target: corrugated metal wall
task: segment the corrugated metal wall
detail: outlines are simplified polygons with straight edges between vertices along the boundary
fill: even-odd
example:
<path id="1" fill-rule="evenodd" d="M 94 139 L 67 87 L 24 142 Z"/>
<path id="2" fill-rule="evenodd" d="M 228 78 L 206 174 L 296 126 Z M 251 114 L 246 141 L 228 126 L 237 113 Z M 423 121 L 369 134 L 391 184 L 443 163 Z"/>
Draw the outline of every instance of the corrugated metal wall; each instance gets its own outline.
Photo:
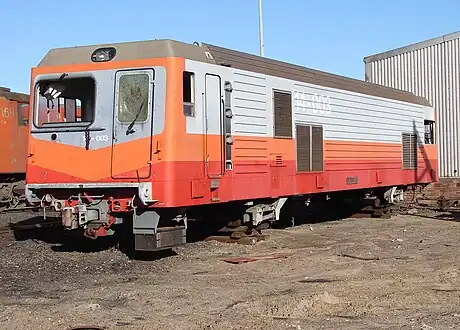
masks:
<path id="1" fill-rule="evenodd" d="M 396 50 L 364 58 L 365 64 L 366 80 L 375 83 L 408 91 L 425 98 L 435 107 L 437 124 L 437 142 L 439 146 L 439 176 L 444 177 L 460 177 L 460 48 L 460 32 Z"/>

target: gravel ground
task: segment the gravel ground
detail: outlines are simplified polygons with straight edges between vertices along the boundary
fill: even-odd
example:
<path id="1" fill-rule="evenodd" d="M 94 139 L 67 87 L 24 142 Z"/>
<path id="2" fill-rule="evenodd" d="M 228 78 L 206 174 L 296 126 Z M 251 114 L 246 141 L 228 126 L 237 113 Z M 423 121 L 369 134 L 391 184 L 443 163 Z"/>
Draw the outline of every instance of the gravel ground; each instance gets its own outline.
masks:
<path id="1" fill-rule="evenodd" d="M 55 230 L 15 240 L 7 235 L 0 236 L 0 329 L 66 329 L 81 325 L 94 325 L 106 329 L 338 329 L 452 329 L 460 327 L 459 293 L 460 275 L 459 237 L 460 223 L 403 215 L 385 219 L 352 219 L 301 226 L 282 230 L 267 230 L 268 239 L 251 246 L 210 242 L 191 243 L 145 260 L 132 260 L 114 248 L 82 251 L 62 248 L 62 234 Z M 288 253 L 286 258 L 253 262 L 235 265 L 222 261 L 226 257 L 270 254 L 275 253 Z M 0 216 L 0 226 L 14 218 L 14 222 L 21 221 L 20 215 Z"/>

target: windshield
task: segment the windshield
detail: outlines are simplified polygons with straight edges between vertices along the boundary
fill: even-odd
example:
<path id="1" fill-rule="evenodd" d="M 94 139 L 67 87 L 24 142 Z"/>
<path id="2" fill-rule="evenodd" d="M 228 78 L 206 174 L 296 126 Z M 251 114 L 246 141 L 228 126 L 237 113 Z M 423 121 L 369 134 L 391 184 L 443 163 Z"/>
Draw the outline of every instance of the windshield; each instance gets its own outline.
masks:
<path id="1" fill-rule="evenodd" d="M 64 125 L 68 123 L 77 123 L 83 125 L 89 125 L 94 119 L 95 85 L 93 78 L 64 78 L 66 79 L 46 80 L 41 81 L 36 85 L 35 98 L 36 101 L 34 122 L 37 127 L 46 127 L 49 125 Z"/>
<path id="2" fill-rule="evenodd" d="M 146 74 L 125 74 L 120 77 L 119 82 L 118 109 L 118 119 L 121 123 L 144 122 L 148 117 L 148 101 L 150 84 L 149 83 L 149 76 Z"/>

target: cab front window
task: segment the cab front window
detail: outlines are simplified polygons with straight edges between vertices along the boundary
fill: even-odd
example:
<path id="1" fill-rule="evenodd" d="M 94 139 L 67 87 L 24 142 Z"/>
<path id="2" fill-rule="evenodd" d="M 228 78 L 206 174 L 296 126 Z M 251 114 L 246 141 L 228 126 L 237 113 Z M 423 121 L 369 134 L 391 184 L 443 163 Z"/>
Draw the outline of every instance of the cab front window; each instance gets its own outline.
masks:
<path id="1" fill-rule="evenodd" d="M 35 100 L 36 104 L 35 109 L 34 124 L 38 127 L 58 126 L 70 124 L 85 125 L 89 125 L 94 119 L 95 89 L 95 84 L 93 78 L 66 78 L 68 79 L 42 80 L 37 84 L 35 92 Z"/>

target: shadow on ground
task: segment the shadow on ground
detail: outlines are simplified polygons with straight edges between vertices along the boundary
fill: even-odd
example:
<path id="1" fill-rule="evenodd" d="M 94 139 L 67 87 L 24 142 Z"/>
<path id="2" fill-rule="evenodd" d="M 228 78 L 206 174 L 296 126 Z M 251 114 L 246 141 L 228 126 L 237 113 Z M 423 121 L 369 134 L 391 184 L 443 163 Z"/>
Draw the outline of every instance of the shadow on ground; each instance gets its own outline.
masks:
<path id="1" fill-rule="evenodd" d="M 134 243 L 130 235 L 123 235 L 123 228 L 119 228 L 115 235 L 93 239 L 85 237 L 82 230 L 76 230 L 68 231 L 63 229 L 60 224 L 60 219 L 55 217 L 48 217 L 44 220 L 42 216 L 33 216 L 29 218 L 10 225 L 9 226 L 13 233 L 13 236 L 16 241 L 24 241 L 29 240 L 40 241 L 51 245 L 51 250 L 55 252 L 62 253 L 78 252 L 83 253 L 95 253 L 114 248 L 118 249 L 132 259 L 139 260 L 151 261 L 176 255 L 174 251 L 169 249 L 153 252 L 142 252 L 134 251 Z"/>
<path id="2" fill-rule="evenodd" d="M 36 240 L 51 244 L 51 250 L 60 253 L 72 252 L 93 253 L 110 249 L 115 247 L 132 259 L 150 261 L 156 260 L 177 255 L 172 248 L 153 252 L 144 252 L 134 251 L 134 238 L 132 234 L 132 225 L 128 223 L 116 226 L 114 236 L 100 237 L 94 240 L 85 237 L 82 230 L 66 231 L 61 226 L 60 219 L 56 217 L 48 217 L 44 220 L 42 216 L 34 216 L 10 226 L 17 241 Z M 361 206 L 351 203 L 345 203 L 339 200 L 333 200 L 317 201 L 308 207 L 303 200 L 289 200 L 282 209 L 280 221 L 273 223 L 272 228 L 279 229 L 306 224 L 336 221 L 349 217 L 359 212 Z M 207 213 L 197 221 L 189 221 L 187 233 L 187 243 L 192 243 L 202 241 L 208 237 L 219 234 L 219 230 L 229 221 L 233 221 L 240 218 L 241 210 L 231 209 L 226 212 L 222 212 L 218 210 Z"/>
<path id="3" fill-rule="evenodd" d="M 360 212 L 363 206 L 358 203 L 348 203 L 341 200 L 331 200 L 315 201 L 315 203 L 308 205 L 302 200 L 291 200 L 286 203 L 281 212 L 280 221 L 273 224 L 272 228 L 280 229 L 308 224 L 331 222 L 339 221 L 353 216 Z"/>

